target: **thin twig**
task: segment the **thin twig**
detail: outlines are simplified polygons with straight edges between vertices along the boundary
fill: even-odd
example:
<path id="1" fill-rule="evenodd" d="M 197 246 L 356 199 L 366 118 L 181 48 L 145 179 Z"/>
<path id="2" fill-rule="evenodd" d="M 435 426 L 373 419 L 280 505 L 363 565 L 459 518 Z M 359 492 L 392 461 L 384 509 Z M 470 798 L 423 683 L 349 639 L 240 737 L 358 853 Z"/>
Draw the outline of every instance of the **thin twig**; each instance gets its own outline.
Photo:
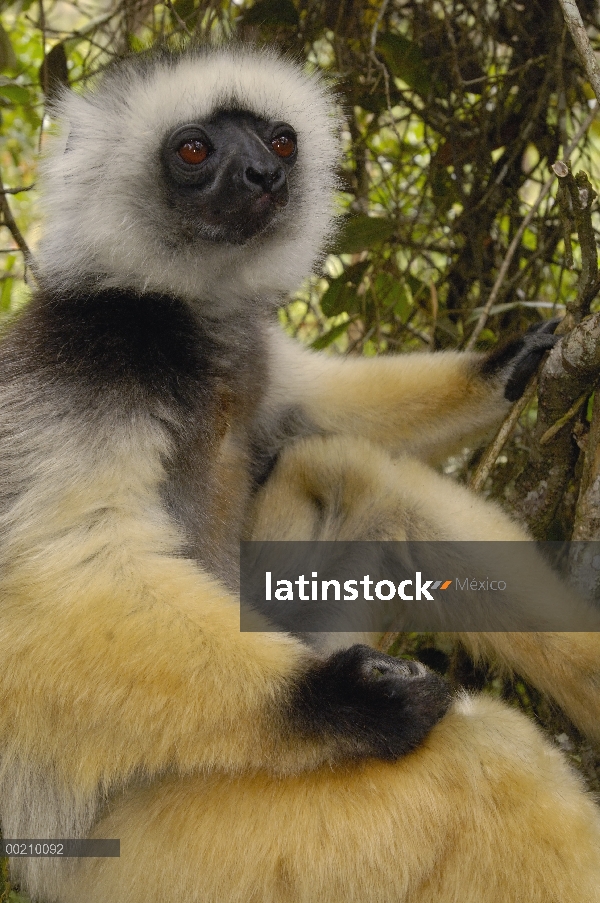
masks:
<path id="1" fill-rule="evenodd" d="M 539 440 L 539 444 L 543 445 L 550 441 L 577 413 L 589 396 L 589 389 L 579 397 L 564 415 L 557 420 L 552 426 L 547 429 Z"/>
<path id="2" fill-rule="evenodd" d="M 402 141 L 393 112 L 390 90 L 390 74 L 386 64 L 377 57 L 376 50 L 376 46 L 378 30 L 386 11 L 389 0 L 382 0 L 379 11 L 371 32 L 368 74 L 366 78 L 370 79 L 371 63 L 372 61 L 383 75 L 387 110 L 390 118 L 390 125 L 401 147 Z"/>
<path id="3" fill-rule="evenodd" d="M 389 0 L 383 0 L 372 28 L 370 39 L 370 56 L 367 77 L 368 81 L 370 78 L 370 66 L 372 60 L 380 68 L 380 62 L 377 58 L 375 52 L 378 31 L 387 8 Z"/>
<path id="4" fill-rule="evenodd" d="M 522 75 L 532 67 L 547 59 L 548 54 L 543 54 L 528 60 L 524 63 L 516 67 L 505 72 L 499 72 L 495 74 L 488 74 L 475 78 L 463 81 L 462 85 L 466 88 L 479 84 L 488 83 L 492 83 L 495 81 L 502 81 L 517 74 Z"/>
<path id="5" fill-rule="evenodd" d="M 549 193 L 555 181 L 555 176 L 553 172 L 542 187 L 539 196 L 521 223 L 507 251 L 489 296 L 485 304 L 475 327 L 465 347 L 467 351 L 472 350 L 488 319 L 490 312 L 500 293 L 505 278 L 513 258 L 519 246 L 524 233 L 536 214 L 543 200 Z M 598 108 L 598 103 L 596 103 L 588 116 L 581 125 L 563 155 L 563 161 L 567 161 L 592 123 Z"/>
<path id="6" fill-rule="evenodd" d="M 174 6 L 171 0 L 166 0 L 165 6 L 169 9 L 170 13 L 174 16 L 183 30 L 184 30 L 188 37 L 192 37 L 193 33 L 188 27 L 186 23 L 180 16 Z"/>
<path id="7" fill-rule="evenodd" d="M 14 195 L 32 190 L 35 186 L 35 182 L 28 186 L 21 186 L 11 189 L 3 188 L 0 193 L 4 195 Z"/>
<path id="8" fill-rule="evenodd" d="M 477 492 L 483 487 L 499 455 L 512 432 L 522 413 L 535 395 L 537 388 L 537 377 L 534 376 L 531 380 L 522 396 L 513 406 L 503 422 L 494 439 L 483 455 L 479 464 L 469 483 L 471 489 Z"/>
<path id="9" fill-rule="evenodd" d="M 93 31 L 107 23 L 113 18 L 118 15 L 119 9 L 112 9 L 108 12 L 93 18 L 80 28 L 72 31 L 67 31 L 63 28 L 54 28 L 47 24 L 45 26 L 45 31 L 46 35 L 60 36 L 64 39 L 85 38 Z M 40 27 L 40 23 L 36 21 L 29 16 L 24 17 L 35 27 Z"/>
<path id="10" fill-rule="evenodd" d="M 10 232 L 19 249 L 24 255 L 26 263 L 31 265 L 31 255 L 30 250 L 12 214 L 6 195 L 7 193 L 4 188 L 1 175 L 0 173 L 0 212 L 2 215 L 2 220 L 1 225 L 4 225 Z"/>

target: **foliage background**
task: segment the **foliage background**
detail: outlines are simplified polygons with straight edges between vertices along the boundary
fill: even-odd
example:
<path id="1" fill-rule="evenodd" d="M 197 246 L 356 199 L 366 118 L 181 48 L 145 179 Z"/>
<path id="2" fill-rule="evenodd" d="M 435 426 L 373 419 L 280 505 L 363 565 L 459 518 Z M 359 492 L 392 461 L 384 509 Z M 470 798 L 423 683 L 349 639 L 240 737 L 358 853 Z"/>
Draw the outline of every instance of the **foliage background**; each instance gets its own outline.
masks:
<path id="1" fill-rule="evenodd" d="M 286 329 L 317 349 L 367 355 L 466 347 L 471 335 L 482 350 L 571 305 L 581 284 L 582 250 L 575 246 L 573 267 L 567 265 L 573 219 L 556 201 L 557 183 L 540 202 L 540 191 L 574 135 L 582 133 L 571 159 L 575 170 L 585 168 L 596 186 L 600 179 L 600 120 L 589 114 L 594 95 L 569 35 L 558 0 L 224 0 L 72 0 L 6 0 L 0 6 L 0 324 L 26 303 L 32 278 L 25 256 L 29 247 L 34 255 L 39 226 L 35 162 L 52 129 L 51 100 L 62 84 L 78 89 L 113 58 L 163 40 L 172 43 L 230 39 L 274 43 L 334 84 L 344 119 L 339 184 L 340 230 L 321 271 L 308 280 L 281 314 Z M 504 501 L 539 537 L 569 539 L 577 528 L 593 409 L 594 379 L 589 379 L 573 414 L 565 398 L 566 423 L 559 446 L 543 452 L 562 462 L 561 478 L 542 514 L 527 507 L 527 468 L 539 452 L 535 397 L 486 472 L 482 490 Z M 434 637 L 404 637 L 394 649 L 417 656 L 466 683 L 502 695 L 536 715 L 598 790 L 598 756 L 566 721 L 525 684 L 475 669 L 460 653 L 451 653 Z M 599 47 L 600 14 L 595 0 L 577 0 L 593 47 Z M 445 465 L 458 479 L 469 480 L 481 453 L 468 450 Z M 526 215 L 534 212 L 501 281 L 495 286 L 500 269 Z M 1 875 L 0 902 L 21 900 Z M 492 290 L 493 301 L 480 333 L 472 334 Z M 593 230 L 599 226 L 594 204 L 588 218 Z"/>

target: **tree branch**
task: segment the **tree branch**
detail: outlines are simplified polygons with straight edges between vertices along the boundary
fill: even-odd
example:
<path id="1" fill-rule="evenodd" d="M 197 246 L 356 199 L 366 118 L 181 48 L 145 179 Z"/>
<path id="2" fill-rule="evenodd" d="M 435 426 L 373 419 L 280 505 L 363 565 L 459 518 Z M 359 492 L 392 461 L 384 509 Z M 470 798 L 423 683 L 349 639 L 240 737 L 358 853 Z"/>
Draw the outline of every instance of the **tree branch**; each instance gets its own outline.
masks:
<path id="1" fill-rule="evenodd" d="M 573 39 L 576 48 L 598 102 L 600 103 L 600 70 L 582 19 L 575 0 L 559 0 L 562 8 L 565 21 Z"/>
<path id="2" fill-rule="evenodd" d="M 569 480 L 572 476 L 578 455 L 578 449 L 569 425 L 582 405 L 600 378 L 600 314 L 595 314 L 580 322 L 551 352 L 539 378 L 538 415 L 531 452 L 526 467 L 516 483 L 516 497 L 512 503 L 512 510 L 527 523 L 534 536 L 539 539 L 546 539 Z"/>
<path id="3" fill-rule="evenodd" d="M 562 325 L 562 333 L 567 331 L 589 313 L 591 303 L 597 295 L 600 285 L 598 274 L 598 256 L 595 233 L 592 225 L 591 214 L 592 205 L 597 196 L 586 173 L 582 170 L 574 176 L 568 166 L 563 161 L 557 161 L 552 168 L 559 180 L 559 189 L 558 200 L 563 227 L 567 265 L 572 266 L 572 255 L 570 247 L 570 232 L 574 224 L 581 249 L 582 266 L 576 299 L 567 303 L 567 319 Z"/>

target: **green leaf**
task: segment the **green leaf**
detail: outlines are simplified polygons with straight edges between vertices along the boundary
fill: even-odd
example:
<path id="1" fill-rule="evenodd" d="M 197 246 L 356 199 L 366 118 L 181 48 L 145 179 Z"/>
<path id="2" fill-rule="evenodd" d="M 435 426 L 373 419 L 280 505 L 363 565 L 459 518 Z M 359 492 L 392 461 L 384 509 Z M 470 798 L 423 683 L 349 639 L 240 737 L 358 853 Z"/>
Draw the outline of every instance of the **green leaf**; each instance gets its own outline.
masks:
<path id="1" fill-rule="evenodd" d="M 176 20 L 179 19 L 186 23 L 195 15 L 196 11 L 195 0 L 177 0 L 172 6 L 172 12 L 176 14 L 173 18 Z"/>
<path id="2" fill-rule="evenodd" d="M 406 284 L 387 273 L 381 273 L 375 281 L 374 290 L 377 301 L 382 305 L 388 308 L 393 308 L 395 313 L 404 321 L 408 317 L 412 310 L 412 305 L 407 290 Z"/>
<path id="3" fill-rule="evenodd" d="M 385 91 L 377 90 L 373 91 L 361 90 L 355 90 L 352 96 L 352 104 L 360 107 L 364 110 L 378 115 L 383 111 L 388 109 L 388 100 Z M 402 98 L 400 92 L 391 81 L 389 89 L 390 99 L 390 103 L 392 107 L 398 105 Z"/>
<path id="4" fill-rule="evenodd" d="M 252 7 L 244 12 L 243 17 L 243 23 L 246 25 L 275 25 L 297 26 L 299 23 L 299 15 L 294 5 L 291 0 L 259 0 Z"/>
<path id="5" fill-rule="evenodd" d="M 30 898 L 23 895 L 14 891 L 10 891 L 7 903 L 30 903 Z"/>
<path id="6" fill-rule="evenodd" d="M 429 97 L 434 87 L 430 67 L 425 61 L 419 46 L 401 34 L 387 33 L 381 35 L 377 43 L 376 51 L 383 59 L 394 76 L 401 79 L 418 93 L 425 98 Z"/>
<path id="7" fill-rule="evenodd" d="M 410 273 L 404 273 L 403 276 L 404 281 L 410 290 L 413 300 L 423 296 L 424 293 L 429 294 L 429 286 Z"/>
<path id="8" fill-rule="evenodd" d="M 149 49 L 148 42 L 144 40 L 140 37 L 134 34 L 129 34 L 128 38 L 128 42 L 129 48 L 132 52 L 137 53 L 141 53 Z"/>
<path id="9" fill-rule="evenodd" d="M 23 104 L 28 104 L 30 100 L 29 90 L 15 83 L 9 82 L 4 83 L 0 83 L 0 95 L 1 95 L 14 103 Z"/>
<path id="10" fill-rule="evenodd" d="M 356 253 L 369 249 L 376 245 L 389 239 L 395 231 L 395 222 L 391 219 L 371 217 L 364 215 L 358 215 L 346 218 L 330 251 L 335 254 Z"/>
<path id="11" fill-rule="evenodd" d="M 0 312 L 7 312 L 10 308 L 11 294 L 13 281 L 12 277 L 7 279 L 3 279 L 0 283 Z"/>
<path id="12" fill-rule="evenodd" d="M 595 392 L 593 392 L 588 400 L 586 411 L 586 418 L 587 422 L 591 422 L 593 413 L 595 394 Z"/>
<path id="13" fill-rule="evenodd" d="M 17 59 L 8 35 L 0 22 L 0 70 L 13 69 L 17 66 Z"/>
<path id="14" fill-rule="evenodd" d="M 445 216 L 455 201 L 459 200 L 456 184 L 445 167 L 438 165 L 433 165 L 430 171 L 430 179 L 432 198 L 439 216 Z"/>
<path id="15" fill-rule="evenodd" d="M 498 338 L 492 330 L 488 328 L 484 328 L 480 334 L 476 344 L 479 349 L 490 349 L 498 344 Z"/>
<path id="16" fill-rule="evenodd" d="M 332 329 L 312 342 L 310 347 L 316 350 L 322 350 L 328 346 L 347 331 L 351 321 L 346 321 L 331 328 Z"/>
<path id="17" fill-rule="evenodd" d="M 326 317 L 331 317 L 350 310 L 354 307 L 354 303 L 356 299 L 355 290 L 353 286 L 347 282 L 344 274 L 337 279 L 333 280 L 326 291 L 321 300 L 321 308 Z"/>
<path id="18" fill-rule="evenodd" d="M 329 317 L 338 315 L 344 312 L 353 313 L 357 308 L 357 290 L 362 280 L 364 274 L 369 265 L 369 261 L 364 261 L 347 268 L 339 277 L 331 280 L 328 287 L 321 300 L 320 305 L 324 314 Z"/>

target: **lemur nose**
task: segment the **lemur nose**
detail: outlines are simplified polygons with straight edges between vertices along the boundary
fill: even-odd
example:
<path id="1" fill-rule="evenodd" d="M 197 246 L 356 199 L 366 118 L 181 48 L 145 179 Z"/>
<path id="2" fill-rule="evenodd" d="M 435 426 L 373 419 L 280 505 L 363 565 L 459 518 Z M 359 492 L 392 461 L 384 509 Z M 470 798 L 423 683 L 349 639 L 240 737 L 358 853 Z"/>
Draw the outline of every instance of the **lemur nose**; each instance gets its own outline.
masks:
<path id="1" fill-rule="evenodd" d="M 281 189 L 285 183 L 285 173 L 281 167 L 266 167 L 258 169 L 253 166 L 248 166 L 244 172 L 244 180 L 247 185 L 254 189 L 257 187 L 261 188 L 263 192 L 275 193 Z"/>

